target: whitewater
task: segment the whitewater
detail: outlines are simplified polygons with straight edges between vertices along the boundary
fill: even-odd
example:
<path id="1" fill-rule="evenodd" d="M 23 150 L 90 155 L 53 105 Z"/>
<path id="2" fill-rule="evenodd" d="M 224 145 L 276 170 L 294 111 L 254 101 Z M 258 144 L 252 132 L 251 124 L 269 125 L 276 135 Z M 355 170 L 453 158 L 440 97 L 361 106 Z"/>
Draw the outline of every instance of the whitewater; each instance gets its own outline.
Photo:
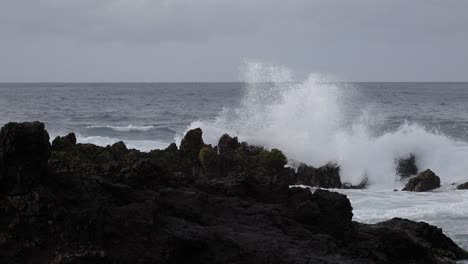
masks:
<path id="1" fill-rule="evenodd" d="M 429 168 L 441 177 L 442 182 L 449 185 L 468 181 L 468 144 L 445 135 L 434 128 L 427 128 L 416 123 L 404 122 L 394 130 L 377 133 L 379 124 L 383 124 L 385 113 L 380 113 L 378 109 L 366 107 L 359 109 L 352 109 L 345 103 L 352 97 L 357 97 L 355 90 L 349 91 L 345 89 L 346 84 L 341 84 L 314 74 L 302 81 L 294 79 L 293 74 L 287 68 L 257 63 L 250 63 L 244 66 L 246 89 L 239 108 L 224 109 L 214 121 L 197 121 L 192 123 L 188 129 L 199 127 L 204 131 L 204 140 L 215 146 L 222 133 L 228 133 L 252 144 L 281 149 L 291 161 L 300 162 L 319 167 L 329 162 L 335 162 L 340 165 L 342 181 L 358 185 L 364 178 L 368 178 L 371 187 L 376 188 L 392 189 L 401 187 L 402 183 L 396 173 L 396 159 L 408 158 L 413 153 L 417 158 L 417 166 L 422 170 Z M 349 115 L 354 111 L 361 111 L 356 115 Z"/>
<path id="2" fill-rule="evenodd" d="M 468 144 L 464 141 L 455 139 L 444 134 L 434 127 L 429 128 L 417 123 L 405 121 L 396 128 L 389 131 L 380 128 L 384 125 L 385 114 L 374 107 L 351 108 L 345 103 L 353 97 L 360 96 L 346 90 L 345 83 L 333 82 L 316 74 L 312 74 L 302 81 L 295 79 L 291 71 L 283 67 L 254 63 L 250 63 L 244 68 L 246 89 L 239 108 L 225 109 L 212 121 L 197 121 L 192 123 L 188 129 L 201 127 L 204 132 L 204 141 L 216 145 L 220 136 L 225 133 L 236 136 L 241 140 L 271 148 L 279 148 L 285 153 L 291 162 L 300 162 L 319 167 L 331 161 L 339 164 L 342 181 L 358 185 L 366 177 L 370 182 L 367 190 L 335 190 L 347 195 L 352 203 L 355 221 L 367 223 L 375 223 L 397 217 L 426 222 L 441 227 L 463 248 L 468 249 L 468 191 L 455 191 L 456 184 L 468 181 Z M 435 191 L 424 193 L 395 192 L 394 189 L 401 190 L 405 183 L 396 173 L 396 159 L 408 158 L 411 153 L 417 157 L 417 165 L 420 170 L 429 168 L 441 177 L 442 187 Z"/>

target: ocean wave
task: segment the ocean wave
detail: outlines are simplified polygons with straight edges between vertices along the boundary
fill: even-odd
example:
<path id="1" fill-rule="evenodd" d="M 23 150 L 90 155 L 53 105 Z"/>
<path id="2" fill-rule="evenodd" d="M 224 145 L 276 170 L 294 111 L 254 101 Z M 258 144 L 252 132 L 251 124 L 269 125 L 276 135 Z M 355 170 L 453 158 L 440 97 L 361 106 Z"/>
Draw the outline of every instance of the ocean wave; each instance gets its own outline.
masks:
<path id="1" fill-rule="evenodd" d="M 332 82 L 317 74 L 312 74 L 303 81 L 296 80 L 292 72 L 285 68 L 257 63 L 248 63 L 245 68 L 245 92 L 240 107 L 233 109 L 224 109 L 214 121 L 195 121 L 187 129 L 202 127 L 204 140 L 208 143 L 216 145 L 218 140 L 223 133 L 228 133 L 252 144 L 261 145 L 268 148 L 279 148 L 292 160 L 300 161 L 315 166 L 320 166 L 330 161 L 335 161 L 340 164 L 342 181 L 357 184 L 366 176 L 370 184 L 390 187 L 402 185 L 397 179 L 395 159 L 406 157 L 411 153 L 416 154 L 418 167 L 423 170 L 429 168 L 439 175 L 444 183 L 450 183 L 468 180 L 466 174 L 468 170 L 468 144 L 463 141 L 457 141 L 432 128 L 428 128 L 416 123 L 404 122 L 397 129 L 376 135 L 373 130 L 386 124 L 385 114 L 374 107 L 358 105 L 359 110 L 356 116 L 350 117 L 351 110 L 345 107 L 349 105 L 356 107 L 352 100 L 354 95 L 341 84 Z M 180 142 L 181 134 L 175 139 Z"/>
<path id="2" fill-rule="evenodd" d="M 150 130 L 154 129 L 157 127 L 150 125 L 152 126 L 136 126 L 132 125 L 124 126 L 111 126 L 113 125 L 99 126 L 94 125 L 92 126 L 88 126 L 85 128 L 90 129 L 108 129 L 119 132 L 132 132 L 137 131 L 146 132 Z"/>
<path id="3" fill-rule="evenodd" d="M 171 143 L 152 140 L 123 140 L 116 138 L 101 136 L 91 136 L 87 137 L 77 134 L 77 143 L 87 143 L 94 144 L 100 146 L 104 146 L 111 145 L 117 142 L 121 141 L 125 143 L 128 148 L 137 149 L 141 151 L 148 152 L 155 149 L 164 149 Z"/>

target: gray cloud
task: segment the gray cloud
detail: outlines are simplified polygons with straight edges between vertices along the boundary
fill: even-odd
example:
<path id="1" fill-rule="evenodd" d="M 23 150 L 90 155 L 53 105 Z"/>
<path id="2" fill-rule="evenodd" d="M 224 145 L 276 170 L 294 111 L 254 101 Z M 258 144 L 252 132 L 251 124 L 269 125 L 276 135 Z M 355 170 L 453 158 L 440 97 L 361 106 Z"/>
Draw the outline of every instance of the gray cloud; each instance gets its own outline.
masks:
<path id="1" fill-rule="evenodd" d="M 282 64 L 292 67 L 300 76 L 312 72 L 324 72 L 345 80 L 376 81 L 455 81 L 468 80 L 468 18 L 465 14 L 468 7 L 468 1 L 443 0 L 354 0 L 295 0 L 291 1 L 263 0 L 98 0 L 0 0 L 0 81 L 237 81 L 239 64 L 246 59 Z"/>

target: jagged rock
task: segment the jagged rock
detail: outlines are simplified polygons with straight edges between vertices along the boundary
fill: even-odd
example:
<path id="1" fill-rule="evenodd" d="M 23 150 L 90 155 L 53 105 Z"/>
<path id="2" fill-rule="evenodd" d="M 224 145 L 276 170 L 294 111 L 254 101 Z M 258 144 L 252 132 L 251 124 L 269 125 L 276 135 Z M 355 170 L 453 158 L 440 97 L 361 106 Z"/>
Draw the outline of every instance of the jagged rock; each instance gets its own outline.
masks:
<path id="1" fill-rule="evenodd" d="M 224 134 L 220 139 L 218 144 L 218 148 L 219 152 L 221 155 L 231 152 L 235 151 L 236 149 L 240 147 L 237 136 L 233 138 L 228 135 L 229 134 Z"/>
<path id="2" fill-rule="evenodd" d="M 337 193 L 319 189 L 314 191 L 312 196 L 312 200 L 316 203 L 319 208 L 320 212 L 320 216 L 318 222 L 321 229 L 335 236 L 342 236 L 345 231 L 351 229 L 351 222 L 353 214 L 351 204 L 345 195 Z"/>
<path id="3" fill-rule="evenodd" d="M 399 218 L 394 218 L 374 225 L 373 235 L 381 236 L 385 236 L 387 240 L 383 244 L 382 249 L 392 258 L 396 260 L 394 263 L 411 263 L 415 262 L 432 263 L 453 263 L 453 259 L 463 259 L 468 257 L 467 252 L 458 247 L 452 240 L 443 234 L 441 229 L 423 222 L 415 222 Z M 420 240 L 427 241 L 425 246 Z"/>
<path id="4" fill-rule="evenodd" d="M 216 150 L 209 145 L 207 146 L 202 147 L 199 153 L 198 158 L 199 161 L 204 174 L 209 175 L 214 175 L 218 173 L 219 169 L 219 157 Z"/>
<path id="5" fill-rule="evenodd" d="M 53 140 L 52 145 L 52 150 L 62 150 L 76 145 L 77 139 L 76 141 L 76 137 L 74 133 L 69 133 L 69 134 L 63 137 L 58 136 Z"/>
<path id="6" fill-rule="evenodd" d="M 405 158 L 399 159 L 395 161 L 396 165 L 396 174 L 403 178 L 407 178 L 414 175 L 417 175 L 418 171 L 418 169 L 416 165 L 416 160 L 415 156 L 411 153 L 409 158 Z"/>
<path id="7" fill-rule="evenodd" d="M 216 177 L 191 177 L 183 170 L 187 167 L 195 168 L 200 163 L 212 168 L 217 167 L 206 159 L 217 153 L 215 148 L 203 145 L 197 153 L 196 160 L 191 160 L 182 152 L 172 147 L 147 153 L 126 149 L 120 144 L 113 147 L 101 147 L 85 144 L 53 151 L 48 163 L 47 178 L 30 192 L 13 196 L 0 196 L 0 263 L 14 264 L 27 263 L 227 263 L 433 263 L 453 263 L 457 260 L 467 258 L 467 254 L 435 227 L 406 220 L 393 220 L 373 225 L 353 223 L 351 203 L 344 195 L 322 190 L 311 193 L 309 189 L 289 188 L 288 181 L 295 171 L 284 167 L 285 157 L 278 151 L 272 151 L 242 143 L 236 149 L 216 156 L 230 162 Z"/>
<path id="8" fill-rule="evenodd" d="M 168 152 L 173 152 L 175 153 L 178 149 L 177 145 L 174 143 L 172 143 L 164 150 Z"/>
<path id="9" fill-rule="evenodd" d="M 50 155 L 51 147 L 49 141 L 49 136 L 47 132 L 44 128 L 44 124 L 39 122 L 33 122 L 29 123 L 8 123 L 0 130 L 0 181 L 1 185 L 0 190 L 8 192 L 20 193 L 29 191 L 40 183 L 41 179 L 45 174 L 47 169 L 47 163 Z"/>
<path id="10" fill-rule="evenodd" d="M 314 187 L 329 188 L 341 188 L 342 186 L 339 173 L 339 166 L 331 163 L 326 165 L 319 168 L 316 168 L 302 164 L 298 167 L 293 184 L 301 184 L 310 186 Z"/>
<path id="11" fill-rule="evenodd" d="M 461 184 L 457 186 L 457 189 L 460 190 L 467 190 L 468 188 L 468 182 Z"/>
<path id="12" fill-rule="evenodd" d="M 110 147 L 112 154 L 118 157 L 118 156 L 122 156 L 124 154 L 128 153 L 128 150 L 124 142 L 120 141 L 115 143 Z"/>
<path id="13" fill-rule="evenodd" d="M 422 172 L 417 176 L 413 178 L 410 179 L 403 189 L 403 191 L 423 192 L 432 190 L 440 187 L 440 178 L 436 175 L 430 170 L 429 169 L 427 170 Z"/>
<path id="14" fill-rule="evenodd" d="M 189 130 L 184 137 L 181 142 L 179 150 L 183 153 L 189 157 L 193 159 L 197 159 L 198 158 L 198 154 L 201 148 L 205 145 L 202 138 L 202 131 L 199 127 L 195 129 Z"/>

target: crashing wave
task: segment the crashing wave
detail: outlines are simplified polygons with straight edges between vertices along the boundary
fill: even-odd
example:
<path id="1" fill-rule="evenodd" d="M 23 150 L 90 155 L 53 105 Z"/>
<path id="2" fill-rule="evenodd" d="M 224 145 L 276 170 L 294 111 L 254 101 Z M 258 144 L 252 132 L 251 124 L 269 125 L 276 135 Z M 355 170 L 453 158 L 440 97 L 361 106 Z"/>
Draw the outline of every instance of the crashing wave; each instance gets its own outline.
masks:
<path id="1" fill-rule="evenodd" d="M 317 167 L 333 160 L 340 165 L 342 181 L 358 185 L 366 176 L 372 186 L 394 186 L 399 185 L 395 171 L 395 160 L 413 153 L 417 158 L 417 166 L 422 169 L 430 168 L 446 183 L 466 180 L 468 168 L 468 143 L 455 140 L 441 133 L 414 123 L 404 122 L 395 130 L 375 134 L 375 129 L 385 123 L 385 114 L 367 105 L 360 105 L 353 101 L 358 91 L 354 89 L 347 89 L 350 84 L 333 82 L 317 74 L 312 74 L 302 81 L 295 79 L 291 71 L 283 67 L 256 63 L 247 63 L 244 71 L 245 91 L 240 107 L 233 109 L 225 108 L 214 121 L 195 121 L 188 128 L 202 127 L 205 142 L 217 144 L 216 140 L 224 133 L 228 133 L 250 143 L 283 150 L 290 159 L 300 161 Z"/>

